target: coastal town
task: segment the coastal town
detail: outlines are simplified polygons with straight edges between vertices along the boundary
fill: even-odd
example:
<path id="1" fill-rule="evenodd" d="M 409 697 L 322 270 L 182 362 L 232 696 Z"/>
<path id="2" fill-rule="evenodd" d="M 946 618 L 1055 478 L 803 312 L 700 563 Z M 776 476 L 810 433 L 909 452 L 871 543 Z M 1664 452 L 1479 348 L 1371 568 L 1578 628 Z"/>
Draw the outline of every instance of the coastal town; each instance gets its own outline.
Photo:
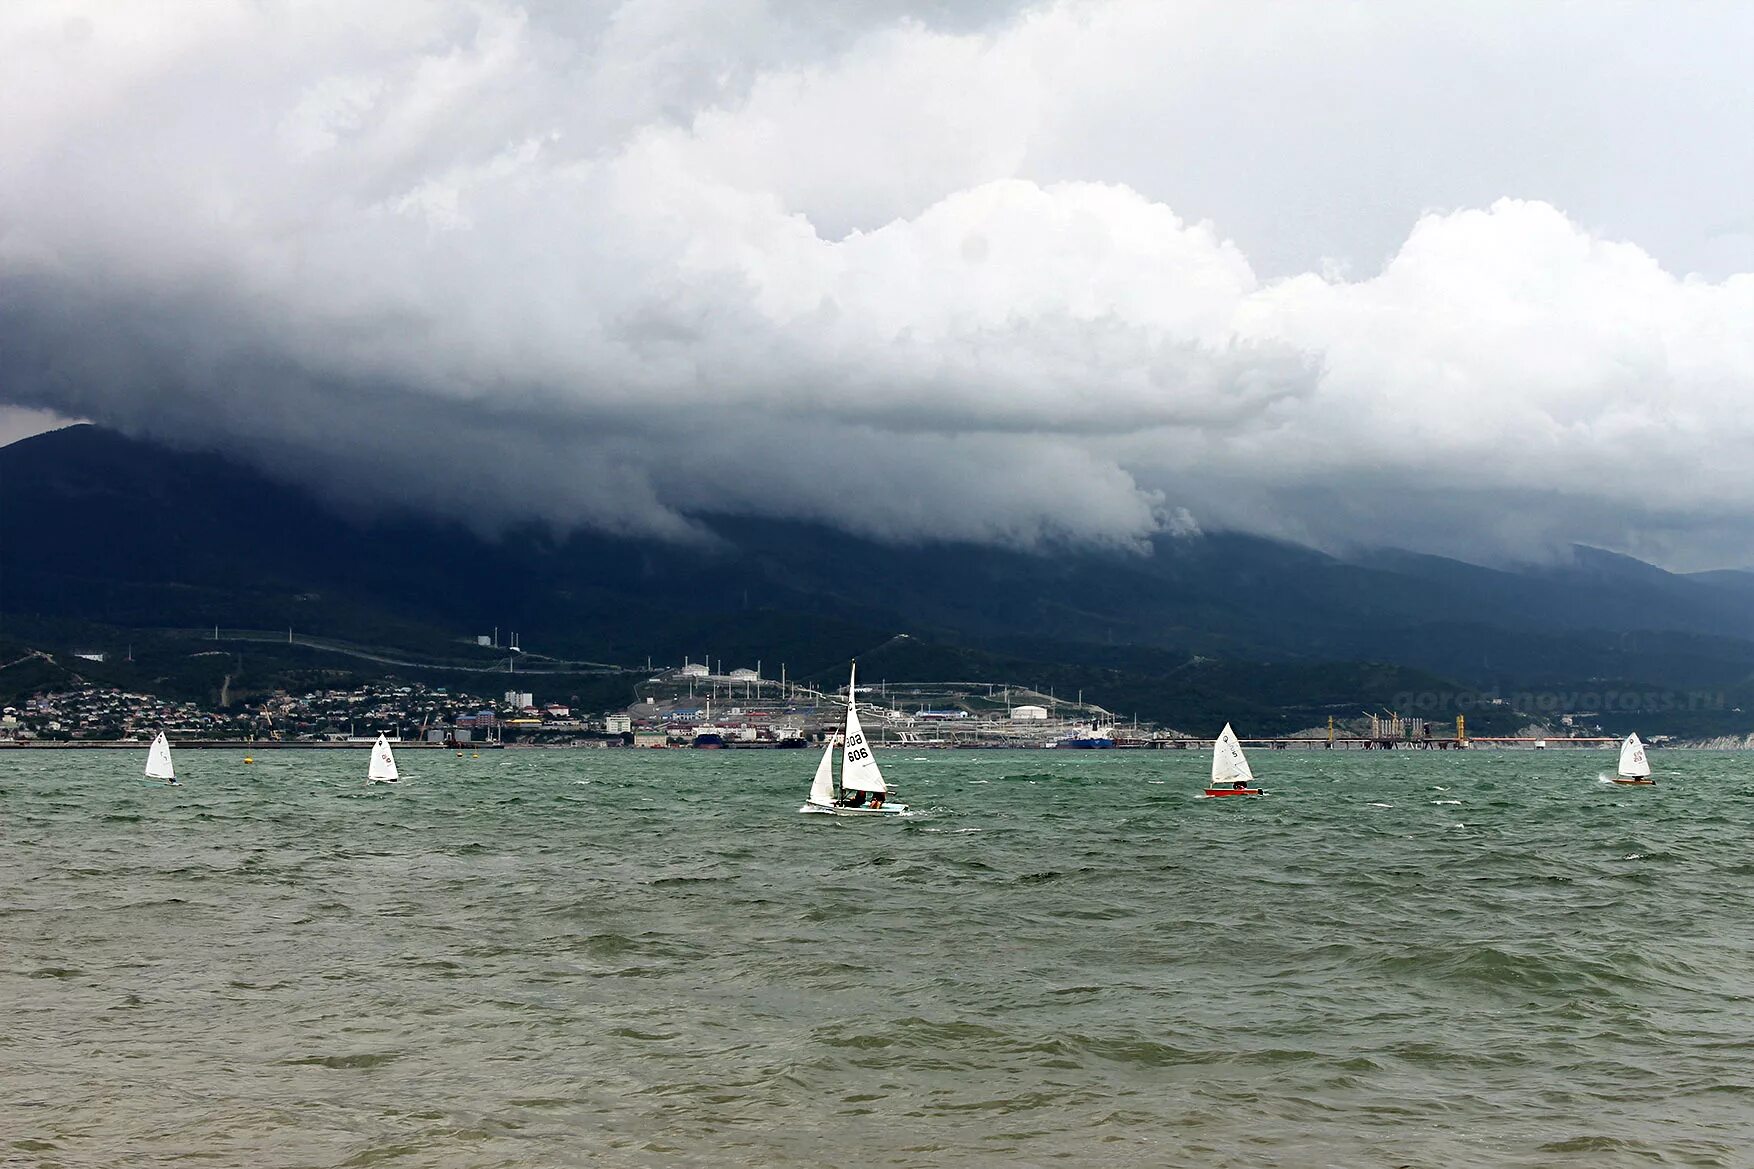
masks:
<path id="1" fill-rule="evenodd" d="M 95 685 L 81 685 L 22 698 L 0 710 L 0 748 L 140 744 L 161 732 L 180 745 L 353 746 L 373 742 L 380 733 L 402 745 L 473 749 L 515 747 L 787 749 L 822 743 L 839 729 L 848 701 L 845 687 L 826 692 L 749 667 L 713 672 L 704 664 L 686 662 L 635 682 L 627 706 L 589 711 L 526 689 L 492 696 L 413 682 L 386 681 L 350 689 L 280 692 L 214 709 L 145 693 Z M 857 699 L 875 747 L 966 748 L 1176 749 L 1208 745 L 1210 738 L 1122 717 L 1095 705 L 1026 687 L 964 682 L 890 684 L 859 685 Z M 1440 728 L 1424 719 L 1361 711 L 1291 735 L 1251 742 L 1280 747 L 1459 749 L 1472 746 L 1598 746 L 1608 741 L 1584 726 L 1532 727 L 1519 736 L 1469 737 L 1464 719 Z"/>
<path id="2" fill-rule="evenodd" d="M 325 745 L 370 742 L 381 732 L 398 743 L 483 747 L 517 746 L 759 748 L 802 747 L 833 732 L 844 715 L 846 697 L 760 677 L 753 669 L 710 674 L 704 666 L 688 664 L 638 683 L 634 702 L 618 710 L 586 711 L 518 689 L 491 696 L 415 683 L 381 683 L 350 690 L 324 690 L 239 702 L 222 711 L 143 693 L 90 685 L 37 695 L 0 709 L 0 745 L 143 743 L 162 730 L 174 743 Z M 893 692 L 881 685 L 860 690 L 860 704 L 881 711 L 882 741 L 898 745 L 937 746 L 991 739 L 991 745 L 1042 746 L 1066 737 L 1100 735 L 1100 746 L 1112 746 L 1113 729 L 1091 708 L 1092 719 L 1050 717 L 1050 706 L 1020 699 L 1007 709 L 970 711 L 971 702 L 932 710 L 931 699 L 949 700 L 940 688 L 911 687 Z"/>

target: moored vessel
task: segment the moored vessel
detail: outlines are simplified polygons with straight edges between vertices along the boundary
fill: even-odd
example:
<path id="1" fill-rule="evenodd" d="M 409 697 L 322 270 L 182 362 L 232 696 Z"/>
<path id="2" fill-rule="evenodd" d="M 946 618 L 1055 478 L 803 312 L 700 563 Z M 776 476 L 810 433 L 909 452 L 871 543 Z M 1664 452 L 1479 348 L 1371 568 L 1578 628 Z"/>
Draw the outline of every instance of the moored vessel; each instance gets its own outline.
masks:
<path id="1" fill-rule="evenodd" d="M 1081 749 L 1110 749 L 1115 746 L 1114 729 L 1111 725 L 1081 725 L 1073 728 L 1063 737 L 1055 741 L 1053 745 L 1058 748 Z"/>

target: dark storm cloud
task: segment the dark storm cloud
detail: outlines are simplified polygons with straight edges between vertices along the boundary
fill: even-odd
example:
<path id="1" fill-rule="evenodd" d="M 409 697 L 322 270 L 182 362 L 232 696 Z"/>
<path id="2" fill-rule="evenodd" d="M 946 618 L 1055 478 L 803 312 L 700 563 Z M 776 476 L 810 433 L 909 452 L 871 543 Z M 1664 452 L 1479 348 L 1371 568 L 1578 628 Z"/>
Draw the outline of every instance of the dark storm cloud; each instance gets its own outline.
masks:
<path id="1" fill-rule="evenodd" d="M 1228 5 L 896 3 L 873 6 L 633 3 L 528 8 L 507 4 L 10 6 L 1 12 L 0 399 L 241 454 L 349 500 L 393 499 L 493 522 L 524 517 L 686 538 L 702 511 L 807 516 L 885 537 L 1131 543 L 1167 526 L 1236 526 L 1328 543 L 1393 541 L 1484 554 L 1523 554 L 1580 537 L 1688 563 L 1739 559 L 1754 504 L 1743 404 L 1754 375 L 1754 277 L 1722 191 L 1749 154 L 1727 154 L 1748 20 L 1732 8 L 1711 34 L 1697 11 L 1482 8 L 1465 28 L 1440 12 L 1277 7 L 1270 22 Z M 1613 154 L 1654 141 L 1649 104 L 1678 120 L 1659 180 Z M 1697 49 L 1685 84 L 1645 96 L 1639 71 L 1681 48 Z M 1588 227 L 1547 201 L 1501 195 L 1582 198 Z M 1484 72 L 1497 82 L 1465 93 L 1445 80 Z M 1702 181 L 1690 204 L 1676 185 L 1689 169 Z M 1619 238 L 1646 229 L 1658 253 Z"/>

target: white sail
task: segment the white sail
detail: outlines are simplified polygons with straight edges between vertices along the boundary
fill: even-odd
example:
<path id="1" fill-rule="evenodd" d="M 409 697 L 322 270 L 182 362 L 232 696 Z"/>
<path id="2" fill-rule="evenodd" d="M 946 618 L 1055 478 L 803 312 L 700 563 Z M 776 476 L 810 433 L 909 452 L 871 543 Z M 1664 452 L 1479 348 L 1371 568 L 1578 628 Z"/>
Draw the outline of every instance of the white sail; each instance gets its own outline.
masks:
<path id="1" fill-rule="evenodd" d="M 1231 727 L 1227 722 L 1215 744 L 1212 767 L 1212 786 L 1231 785 L 1239 781 L 1253 785 L 1254 777 L 1238 740 Z"/>
<path id="2" fill-rule="evenodd" d="M 147 778 L 170 781 L 175 779 L 169 743 L 165 734 L 161 730 L 150 745 L 144 773 Z"/>
<path id="3" fill-rule="evenodd" d="M 1651 769 L 1647 759 L 1644 747 L 1636 733 L 1631 733 L 1623 743 L 1618 764 L 1618 775 L 1625 778 L 1644 778 L 1651 776 Z"/>
<path id="4" fill-rule="evenodd" d="M 861 791 L 871 793 L 887 793 L 887 788 L 864 734 L 856 712 L 856 663 L 849 680 L 848 708 L 843 749 L 841 786 L 843 791 Z"/>
<path id="5" fill-rule="evenodd" d="M 832 806 L 834 802 L 834 789 L 832 767 L 832 760 L 835 744 L 831 741 L 825 750 L 815 774 L 808 799 L 810 803 L 825 806 Z"/>
<path id="6" fill-rule="evenodd" d="M 399 774 L 389 742 L 385 734 L 381 732 L 373 747 L 368 779 L 372 782 L 394 782 L 399 780 Z"/>

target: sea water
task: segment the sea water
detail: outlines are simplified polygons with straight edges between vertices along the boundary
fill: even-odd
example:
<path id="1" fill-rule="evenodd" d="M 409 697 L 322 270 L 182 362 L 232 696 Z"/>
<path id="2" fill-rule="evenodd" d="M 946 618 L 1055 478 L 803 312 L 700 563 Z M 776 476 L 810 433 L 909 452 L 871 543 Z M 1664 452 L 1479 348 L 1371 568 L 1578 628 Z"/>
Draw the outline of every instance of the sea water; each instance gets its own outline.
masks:
<path id="1" fill-rule="evenodd" d="M 0 1163 L 102 1167 L 186 1163 L 262 1166 L 1746 1166 L 1754 1161 L 1754 761 L 1746 755 L 1656 751 L 1656 788 L 1607 785 L 1612 752 L 1255 752 L 1264 798 L 1200 799 L 1209 761 L 1199 752 L 883 752 L 879 762 L 917 817 L 878 820 L 799 815 L 816 752 L 403 751 L 401 785 L 366 787 L 366 753 L 182 751 L 177 789 L 140 780 L 143 752 L 21 751 L 0 755 Z"/>

